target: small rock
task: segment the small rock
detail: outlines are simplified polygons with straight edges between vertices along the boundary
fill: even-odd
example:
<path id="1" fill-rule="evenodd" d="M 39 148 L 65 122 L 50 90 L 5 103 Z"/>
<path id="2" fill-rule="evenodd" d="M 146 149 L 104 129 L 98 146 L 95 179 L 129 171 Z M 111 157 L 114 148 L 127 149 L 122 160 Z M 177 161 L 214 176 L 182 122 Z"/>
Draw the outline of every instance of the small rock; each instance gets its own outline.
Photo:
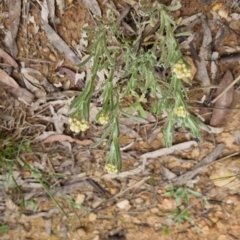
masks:
<path id="1" fill-rule="evenodd" d="M 129 205 L 129 201 L 128 200 L 124 200 L 120 202 L 119 202 L 116 204 L 118 208 L 123 209 L 124 209 Z"/>
<path id="2" fill-rule="evenodd" d="M 92 208 L 97 208 L 102 202 L 102 200 L 101 199 L 97 199 L 93 201 L 92 204 Z"/>
<path id="3" fill-rule="evenodd" d="M 141 198 L 136 198 L 135 201 L 137 203 L 142 203 L 143 201 L 143 199 Z"/>
<path id="4" fill-rule="evenodd" d="M 214 215 L 210 215 L 209 218 L 212 222 L 217 223 L 219 219 L 218 217 Z"/>
<path id="5" fill-rule="evenodd" d="M 97 215 L 93 213 L 90 213 L 88 218 L 90 222 L 92 222 L 96 221 L 97 217 Z"/>
<path id="6" fill-rule="evenodd" d="M 78 194 L 75 201 L 77 204 L 83 204 L 86 197 L 84 194 Z"/>
<path id="7" fill-rule="evenodd" d="M 156 222 L 154 225 L 155 232 L 156 231 L 157 231 L 161 229 L 162 228 L 162 224 L 160 222 Z"/>
<path id="8" fill-rule="evenodd" d="M 176 203 L 174 199 L 172 199 L 168 198 L 170 199 L 166 198 L 162 200 L 162 207 L 165 209 L 172 209 L 176 207 Z"/>
<path id="9" fill-rule="evenodd" d="M 42 47 L 42 51 L 46 53 L 50 52 L 50 51 L 48 47 L 44 47 L 43 49 Z"/>
<path id="10" fill-rule="evenodd" d="M 229 199 L 227 199 L 226 204 L 230 204 L 229 205 L 234 203 L 233 200 Z"/>
<path id="11" fill-rule="evenodd" d="M 221 230 L 225 228 L 226 225 L 227 224 L 222 221 L 218 221 L 217 224 L 216 224 L 218 229 Z"/>
<path id="12" fill-rule="evenodd" d="M 221 9 L 223 4 L 222 3 L 218 3 L 216 4 L 212 7 L 212 11 L 216 12 L 217 11 Z"/>
<path id="13" fill-rule="evenodd" d="M 226 19 L 227 21 L 228 17 L 228 12 L 224 9 L 220 9 L 218 12 L 219 16 L 222 18 Z"/>
<path id="14" fill-rule="evenodd" d="M 118 191 L 118 189 L 114 188 L 110 188 L 109 192 L 113 195 L 115 195 Z"/>
<path id="15" fill-rule="evenodd" d="M 203 233 L 206 234 L 209 232 L 209 228 L 206 224 L 202 229 Z"/>
<path id="16" fill-rule="evenodd" d="M 86 233 L 84 229 L 81 228 L 77 230 L 77 234 L 78 233 L 80 237 L 85 237 L 86 235 Z"/>
<path id="17" fill-rule="evenodd" d="M 214 215 L 219 218 L 222 219 L 226 218 L 225 217 L 224 213 L 221 211 L 216 211 Z"/>
<path id="18" fill-rule="evenodd" d="M 157 208 L 154 208 L 150 209 L 151 213 L 159 213 L 159 209 Z"/>
<path id="19" fill-rule="evenodd" d="M 52 54 L 49 54 L 49 59 L 54 62 L 57 62 L 57 60 L 54 54 L 50 53 Z"/>
<path id="20" fill-rule="evenodd" d="M 218 240 L 228 240 L 229 239 L 228 236 L 224 235 L 220 235 L 217 239 Z"/>
<path id="21" fill-rule="evenodd" d="M 100 240 L 99 235 L 97 235 L 92 239 L 95 240 L 99 240 L 99 238 Z"/>

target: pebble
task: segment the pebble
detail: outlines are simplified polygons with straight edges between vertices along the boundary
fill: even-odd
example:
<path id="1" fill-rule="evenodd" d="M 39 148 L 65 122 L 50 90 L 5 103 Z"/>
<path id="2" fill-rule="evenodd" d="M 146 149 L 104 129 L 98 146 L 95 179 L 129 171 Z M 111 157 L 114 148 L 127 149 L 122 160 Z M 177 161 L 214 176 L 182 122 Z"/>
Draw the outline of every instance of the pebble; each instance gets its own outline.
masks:
<path id="1" fill-rule="evenodd" d="M 92 208 L 97 208 L 102 202 L 102 200 L 101 199 L 97 199 L 93 201 L 92 204 Z"/>
<path id="2" fill-rule="evenodd" d="M 89 221 L 92 222 L 96 221 L 97 217 L 97 215 L 93 213 L 90 213 L 88 217 Z"/>
<path id="3" fill-rule="evenodd" d="M 158 213 L 159 213 L 159 209 L 157 208 L 153 208 L 149 210 L 152 212 L 150 213 L 155 213 L 153 214 Z"/>
<path id="4" fill-rule="evenodd" d="M 143 201 L 143 199 L 141 198 L 136 198 L 135 201 L 137 203 L 142 203 Z"/>
<path id="5" fill-rule="evenodd" d="M 210 215 L 209 218 L 212 222 L 217 223 L 219 219 L 218 217 L 214 215 Z"/>
<path id="6" fill-rule="evenodd" d="M 95 240 L 99 240 L 99 238 L 100 240 L 99 235 L 97 235 L 92 239 Z"/>
<path id="7" fill-rule="evenodd" d="M 49 54 L 49 59 L 54 62 L 57 62 L 57 60 L 54 54 L 50 53 L 52 54 Z"/>
<path id="8" fill-rule="evenodd" d="M 123 209 L 124 209 L 129 205 L 129 201 L 128 200 L 124 200 L 120 202 L 119 202 L 116 204 L 118 208 Z"/>
<path id="9" fill-rule="evenodd" d="M 221 235 L 216 239 L 219 240 L 228 240 L 229 238 L 229 237 L 225 235 Z"/>
<path id="10" fill-rule="evenodd" d="M 86 197 L 84 194 L 78 194 L 76 198 L 76 203 L 79 204 L 83 204 Z"/>
<path id="11" fill-rule="evenodd" d="M 233 200 L 229 199 L 226 201 L 226 204 L 233 204 L 234 203 Z"/>
<path id="12" fill-rule="evenodd" d="M 222 18 L 226 19 L 227 21 L 228 17 L 228 12 L 224 9 L 220 9 L 218 12 L 219 16 Z"/>
<path id="13" fill-rule="evenodd" d="M 202 228 L 203 233 L 207 234 L 209 231 L 209 227 L 207 225 Z"/>
<path id="14" fill-rule="evenodd" d="M 42 50 L 42 51 L 47 53 L 50 52 L 50 51 L 48 47 L 44 47 Z"/>
<path id="15" fill-rule="evenodd" d="M 84 229 L 81 228 L 77 230 L 77 234 L 78 233 L 80 237 L 85 237 L 86 235 L 86 231 L 85 233 Z"/>

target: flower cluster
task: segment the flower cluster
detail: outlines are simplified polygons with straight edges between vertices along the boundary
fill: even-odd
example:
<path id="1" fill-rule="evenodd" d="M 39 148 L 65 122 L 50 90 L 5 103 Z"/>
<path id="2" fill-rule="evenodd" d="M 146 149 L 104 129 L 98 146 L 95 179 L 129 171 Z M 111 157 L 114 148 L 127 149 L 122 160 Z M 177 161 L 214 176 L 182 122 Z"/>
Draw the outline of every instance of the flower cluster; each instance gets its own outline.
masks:
<path id="1" fill-rule="evenodd" d="M 179 106 L 179 107 L 175 109 L 175 114 L 179 117 L 185 118 L 189 113 L 187 112 L 183 106 Z"/>
<path id="2" fill-rule="evenodd" d="M 118 173 L 118 170 L 116 166 L 109 163 L 110 164 L 106 164 L 105 166 L 105 170 L 110 174 L 114 174 Z"/>
<path id="3" fill-rule="evenodd" d="M 172 71 L 176 76 L 176 77 L 181 79 L 187 77 L 185 78 L 190 78 L 191 76 L 191 70 L 188 68 L 187 68 L 186 64 L 181 61 L 180 61 L 174 65 Z"/>
<path id="4" fill-rule="evenodd" d="M 99 123 L 103 125 L 106 125 L 109 121 L 109 116 L 105 114 L 102 113 L 99 117 L 98 120 Z"/>
<path id="5" fill-rule="evenodd" d="M 80 120 L 76 118 L 69 118 L 70 128 L 70 130 L 76 133 L 79 133 L 81 131 L 87 131 L 85 130 L 89 129 L 89 123 L 85 120 L 84 119 Z"/>

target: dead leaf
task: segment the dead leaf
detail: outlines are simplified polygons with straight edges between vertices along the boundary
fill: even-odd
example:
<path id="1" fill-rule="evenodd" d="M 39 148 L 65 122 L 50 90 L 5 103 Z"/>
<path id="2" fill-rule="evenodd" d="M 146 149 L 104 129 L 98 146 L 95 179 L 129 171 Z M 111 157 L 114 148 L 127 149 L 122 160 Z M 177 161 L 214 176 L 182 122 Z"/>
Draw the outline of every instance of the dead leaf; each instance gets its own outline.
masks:
<path id="1" fill-rule="evenodd" d="M 85 146 L 93 144 L 93 141 L 89 140 L 82 140 L 82 141 L 77 139 L 73 139 L 72 137 L 66 135 L 60 134 L 55 134 L 53 135 L 52 135 L 46 138 L 43 142 L 45 143 L 49 143 L 57 141 L 61 142 L 64 141 L 73 142 L 78 144 L 81 145 Z"/>
<path id="2" fill-rule="evenodd" d="M 176 206 L 176 201 L 174 199 L 168 198 L 164 198 L 161 203 L 161 206 L 165 209 L 169 209 L 167 210 L 174 209 Z"/>
<path id="3" fill-rule="evenodd" d="M 137 132 L 130 128 L 125 125 L 121 124 L 119 126 L 121 133 L 121 134 L 126 135 L 131 137 L 129 138 L 135 138 L 139 140 L 143 139 L 142 138 Z"/>
<path id="4" fill-rule="evenodd" d="M 56 132 L 52 131 L 47 131 L 49 132 L 44 131 L 41 135 L 36 137 L 34 140 L 42 141 L 52 135 L 56 134 Z"/>
<path id="5" fill-rule="evenodd" d="M 40 98 L 45 96 L 46 94 L 45 90 L 41 87 L 37 79 L 36 79 L 29 75 L 27 71 L 23 68 L 21 70 L 23 80 L 25 85 L 27 89 L 35 95 L 35 97 Z"/>
<path id="6" fill-rule="evenodd" d="M 4 83 L 3 84 L 4 89 L 10 92 L 13 96 L 19 100 L 21 100 L 25 103 L 30 104 L 32 103 L 35 97 L 34 96 L 34 95 L 25 89 L 20 87 L 13 78 L 12 78 L 5 72 L 1 69 L 0 70 L 0 82 Z"/>
<path id="7" fill-rule="evenodd" d="M 162 175 L 164 178 L 165 179 L 170 180 L 176 177 L 177 175 L 172 172 L 168 169 L 162 166 L 161 167 L 161 171 Z"/>
<path id="8" fill-rule="evenodd" d="M 20 88 L 8 88 L 7 90 L 17 99 L 22 102 L 26 104 L 30 104 L 34 101 L 35 97 L 33 94 L 24 88 L 18 87 Z"/>
<path id="9" fill-rule="evenodd" d="M 233 95 L 234 89 L 233 85 L 229 90 L 224 93 L 215 103 L 214 108 L 211 119 L 210 124 L 212 126 L 218 126 L 222 123 L 225 118 L 227 110 L 231 105 L 233 100 Z M 219 87 L 217 90 L 216 94 L 217 96 L 223 92 L 232 82 L 233 81 L 233 77 L 230 71 L 228 70 L 224 75 L 221 81 L 220 82 Z"/>
<path id="10" fill-rule="evenodd" d="M 8 2 L 9 20 L 11 34 L 12 40 L 12 45 L 10 45 L 10 50 L 11 54 L 13 57 L 17 57 L 18 51 L 17 45 L 15 41 L 15 40 L 17 36 L 20 20 L 21 12 L 21 1 L 17 0 L 9 0 Z"/>
<path id="11" fill-rule="evenodd" d="M 20 88 L 19 86 L 13 78 L 9 76 L 6 72 L 1 69 L 0 70 L 0 81 L 10 87 L 15 88 Z"/>
<path id="12" fill-rule="evenodd" d="M 203 13 L 198 13 L 189 17 L 184 18 L 180 23 L 179 27 L 180 26 L 184 25 L 187 26 L 191 23 L 199 18 L 202 14 Z"/>
<path id="13" fill-rule="evenodd" d="M 188 63 L 189 63 L 190 67 L 189 66 L 191 73 L 190 80 L 194 80 L 193 79 L 197 71 L 196 67 L 192 59 L 193 58 L 191 58 L 187 56 L 183 57 L 185 58 Z M 189 80 L 187 78 L 183 78 L 182 80 L 187 83 L 189 83 Z"/>
<path id="14" fill-rule="evenodd" d="M 73 72 L 73 71 L 65 67 L 61 67 L 57 69 L 56 72 L 62 75 L 63 75 L 69 79 L 72 85 L 77 85 L 79 89 L 83 89 L 84 88 L 84 84 L 83 81 L 85 76 L 85 72 L 82 72 L 81 74 Z"/>
<path id="15" fill-rule="evenodd" d="M 50 83 L 48 81 L 40 72 L 34 69 L 28 68 L 21 68 L 21 71 L 24 82 L 27 88 L 28 89 L 38 98 L 44 97 L 46 94 L 45 88 L 47 91 L 48 92 L 53 92 L 55 91 L 55 87 Z M 35 77 L 31 76 L 33 75 L 37 77 Z"/>
<path id="16" fill-rule="evenodd" d="M 200 61 L 196 60 L 195 62 L 196 62 L 197 69 L 196 78 L 200 81 L 201 81 L 203 87 L 211 86 L 210 85 L 210 79 L 207 70 L 206 63 L 205 59 L 209 59 L 210 57 L 210 52 L 209 45 L 212 41 L 212 38 L 211 31 L 208 25 L 205 17 L 201 16 L 202 24 L 204 31 L 204 35 L 202 44 L 199 55 Z M 205 88 L 204 91 L 207 93 L 209 93 L 209 88 Z"/>
<path id="17" fill-rule="evenodd" d="M 95 0 L 84 0 L 84 3 L 86 6 L 92 13 L 101 17 L 102 16 L 101 11 L 101 10 L 97 1 Z"/>
<path id="18" fill-rule="evenodd" d="M 0 57 L 4 59 L 6 63 L 7 62 L 8 63 L 17 70 L 19 69 L 19 67 L 16 61 L 6 52 L 2 49 L 0 47 Z"/>

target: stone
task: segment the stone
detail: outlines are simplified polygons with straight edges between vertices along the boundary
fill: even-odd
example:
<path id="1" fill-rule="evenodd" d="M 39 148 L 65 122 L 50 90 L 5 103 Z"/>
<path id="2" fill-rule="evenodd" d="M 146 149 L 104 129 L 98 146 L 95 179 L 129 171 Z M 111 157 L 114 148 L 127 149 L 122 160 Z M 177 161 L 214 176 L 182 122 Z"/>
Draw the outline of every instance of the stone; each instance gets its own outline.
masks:
<path id="1" fill-rule="evenodd" d="M 120 202 L 119 202 L 116 204 L 118 208 L 123 209 L 124 209 L 129 205 L 129 201 L 128 200 L 124 200 Z"/>

